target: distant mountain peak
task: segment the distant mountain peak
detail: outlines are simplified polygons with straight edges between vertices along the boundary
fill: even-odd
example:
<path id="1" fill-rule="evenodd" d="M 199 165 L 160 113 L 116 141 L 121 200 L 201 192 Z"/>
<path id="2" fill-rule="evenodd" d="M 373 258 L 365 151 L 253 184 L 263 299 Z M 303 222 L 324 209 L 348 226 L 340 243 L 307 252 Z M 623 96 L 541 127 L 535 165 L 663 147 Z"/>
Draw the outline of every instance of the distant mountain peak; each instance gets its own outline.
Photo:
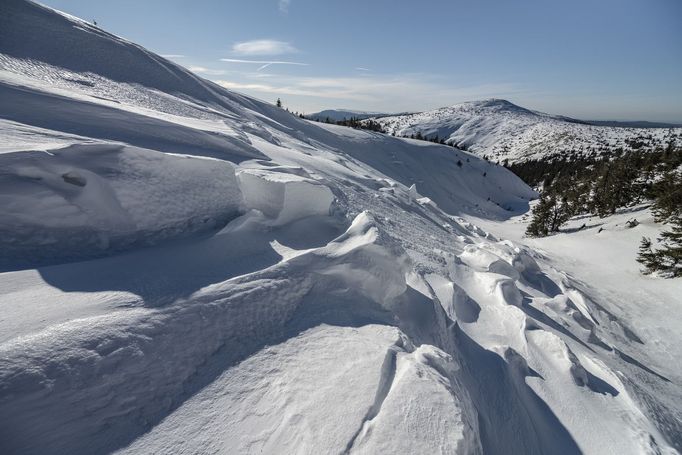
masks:
<path id="1" fill-rule="evenodd" d="M 477 102 L 482 105 L 491 107 L 495 106 L 521 107 L 505 99 L 499 98 L 488 98 Z"/>
<path id="2" fill-rule="evenodd" d="M 481 100 L 473 101 L 462 103 L 452 107 L 462 106 L 473 107 L 479 109 L 487 109 L 497 111 L 501 111 L 516 112 L 528 114 L 538 114 L 528 109 L 501 98 L 488 98 Z"/>
<path id="3" fill-rule="evenodd" d="M 321 121 L 328 119 L 332 121 L 339 121 L 352 118 L 363 119 L 374 117 L 380 117 L 390 115 L 385 113 L 347 109 L 329 109 L 306 115 L 306 118 Z"/>

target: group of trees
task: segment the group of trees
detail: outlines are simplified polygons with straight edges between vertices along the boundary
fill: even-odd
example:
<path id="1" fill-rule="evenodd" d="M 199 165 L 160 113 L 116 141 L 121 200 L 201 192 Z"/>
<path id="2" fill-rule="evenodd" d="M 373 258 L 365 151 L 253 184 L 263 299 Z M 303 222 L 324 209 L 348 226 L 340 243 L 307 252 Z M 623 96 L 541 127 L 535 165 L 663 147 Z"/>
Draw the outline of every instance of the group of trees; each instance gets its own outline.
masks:
<path id="1" fill-rule="evenodd" d="M 364 129 L 383 133 L 384 131 L 379 123 L 372 119 L 363 119 L 356 117 L 352 117 L 349 119 L 345 118 L 341 120 L 334 122 L 338 125 L 349 127 L 357 129 Z M 330 123 L 329 121 L 326 123 Z"/>
<path id="2" fill-rule="evenodd" d="M 341 120 L 336 121 L 327 116 L 325 119 L 313 119 L 313 120 L 324 123 L 330 124 L 334 124 L 353 128 L 358 129 L 364 129 L 373 131 L 378 132 L 385 133 L 380 123 L 372 119 L 364 119 L 357 117 L 345 118 L 345 117 Z"/>
<path id="3" fill-rule="evenodd" d="M 541 188 L 541 199 L 533 209 L 531 222 L 525 232 L 531 236 L 545 236 L 558 231 L 571 217 L 582 214 L 590 214 L 604 217 L 615 213 L 617 209 L 650 200 L 656 221 L 671 224 L 671 230 L 662 232 L 659 239 L 660 248 L 655 247 L 651 239 L 643 238 L 638 259 L 649 272 L 655 271 L 674 276 L 682 276 L 682 149 L 671 142 L 667 148 L 651 152 L 632 151 L 625 153 L 617 151 L 600 158 L 585 157 L 572 160 L 557 160 L 550 162 L 527 162 L 509 167 L 530 184 L 536 185 Z"/>
<path id="4" fill-rule="evenodd" d="M 276 107 L 286 110 L 288 112 L 292 113 L 298 117 L 301 118 L 305 118 L 303 114 L 298 112 L 293 112 L 289 110 L 290 109 L 284 107 L 282 102 L 280 98 L 277 98 L 276 103 Z"/>
<path id="5" fill-rule="evenodd" d="M 417 133 L 414 133 L 408 136 L 401 136 L 413 139 L 426 141 L 446 145 L 445 138 L 440 138 L 437 134 L 432 136 L 427 136 L 422 134 L 421 131 L 417 131 Z"/>

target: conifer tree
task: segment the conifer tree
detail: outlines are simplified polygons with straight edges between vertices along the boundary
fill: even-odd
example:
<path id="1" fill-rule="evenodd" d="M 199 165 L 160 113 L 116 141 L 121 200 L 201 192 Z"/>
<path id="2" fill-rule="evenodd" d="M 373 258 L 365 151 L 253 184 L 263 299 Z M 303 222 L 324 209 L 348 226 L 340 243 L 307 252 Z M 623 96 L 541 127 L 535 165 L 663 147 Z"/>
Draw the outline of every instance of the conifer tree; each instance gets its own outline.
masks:
<path id="1" fill-rule="evenodd" d="M 566 199 L 558 200 L 554 194 L 549 194 L 545 193 L 541 198 L 539 202 L 534 208 L 532 213 L 533 217 L 531 222 L 526 230 L 526 234 L 530 236 L 537 236 L 542 237 L 558 231 L 561 226 L 569 219 L 571 215 Z"/>
<path id="2" fill-rule="evenodd" d="M 656 252 L 653 251 L 651 239 L 646 237 L 642 237 L 640 244 L 638 256 L 637 261 L 644 265 L 647 273 L 650 273 L 659 270 L 661 266 L 661 262 L 659 257 Z"/>
<path id="3" fill-rule="evenodd" d="M 665 173 L 661 180 L 654 185 L 653 191 L 655 199 L 652 209 L 657 221 L 662 222 L 674 216 L 682 211 L 682 174 L 672 171 Z"/>
<path id="4" fill-rule="evenodd" d="M 676 216 L 671 221 L 671 230 L 662 232 L 659 240 L 664 247 L 653 250 L 651 239 L 643 238 L 640 247 L 637 261 L 643 264 L 647 273 L 658 271 L 669 277 L 682 277 L 682 216 Z"/>
<path id="5" fill-rule="evenodd" d="M 649 239 L 643 239 L 637 260 L 645 266 L 647 272 L 659 271 L 670 277 L 682 277 L 682 175 L 674 171 L 666 173 L 662 179 L 656 185 L 654 191 L 656 199 L 653 205 L 653 211 L 656 221 L 671 223 L 671 229 L 662 232 L 659 239 L 662 248 L 654 250 Z"/>
<path id="6" fill-rule="evenodd" d="M 682 276 L 682 216 L 678 215 L 671 219 L 671 230 L 662 232 L 660 239 L 664 247 L 656 252 L 661 257 L 662 269 L 667 274 L 673 277 L 678 277 Z"/>

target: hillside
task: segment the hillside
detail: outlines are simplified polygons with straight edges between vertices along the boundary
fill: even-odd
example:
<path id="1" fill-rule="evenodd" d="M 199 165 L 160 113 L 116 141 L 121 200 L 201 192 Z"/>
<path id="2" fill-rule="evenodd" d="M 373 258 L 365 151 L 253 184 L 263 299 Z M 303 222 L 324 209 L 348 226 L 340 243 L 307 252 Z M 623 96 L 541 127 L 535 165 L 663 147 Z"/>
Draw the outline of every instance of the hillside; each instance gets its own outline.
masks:
<path id="1" fill-rule="evenodd" d="M 656 352 L 660 340 L 644 336 L 654 333 L 659 319 L 618 311 L 618 300 L 564 272 L 541 250 L 499 237 L 475 223 L 506 226 L 524 213 L 538 194 L 505 168 L 453 147 L 303 120 L 273 105 L 224 89 L 147 50 L 81 20 L 25 0 L 4 0 L 0 5 L 0 325 L 0 454 L 194 453 L 368 453 L 603 454 L 676 453 L 682 446 L 682 376 L 680 343 L 663 343 L 667 356 Z M 677 301 L 660 301 L 651 315 L 678 314 Z"/>
<path id="2" fill-rule="evenodd" d="M 498 162 L 514 163 L 576 157 L 595 157 L 607 152 L 638 150 L 646 151 L 666 147 L 670 141 L 682 142 L 682 128 L 669 129 L 602 126 L 593 125 L 578 120 L 531 111 L 505 100 L 491 99 L 481 101 L 467 102 L 430 111 L 413 114 L 383 117 L 376 120 L 387 133 L 398 136 L 410 137 L 419 133 L 426 138 L 438 137 L 446 142 Z"/>

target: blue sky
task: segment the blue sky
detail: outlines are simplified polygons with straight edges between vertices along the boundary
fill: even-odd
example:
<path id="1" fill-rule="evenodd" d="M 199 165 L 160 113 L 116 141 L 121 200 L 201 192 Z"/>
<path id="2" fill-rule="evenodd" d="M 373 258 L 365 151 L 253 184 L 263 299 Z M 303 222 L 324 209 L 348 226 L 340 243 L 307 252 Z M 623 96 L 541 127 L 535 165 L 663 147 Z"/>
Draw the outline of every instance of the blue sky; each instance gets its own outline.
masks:
<path id="1" fill-rule="evenodd" d="M 86 19 L 95 19 L 102 28 L 129 39 L 171 59 L 224 86 L 272 102 L 279 96 L 290 109 L 308 113 L 328 107 L 392 112 L 425 110 L 464 101 L 499 96 L 533 109 L 588 119 L 628 119 L 682 122 L 682 1 L 678 0 L 374 0 L 245 0 L 241 1 L 209 0 L 44 0 L 47 5 Z"/>

